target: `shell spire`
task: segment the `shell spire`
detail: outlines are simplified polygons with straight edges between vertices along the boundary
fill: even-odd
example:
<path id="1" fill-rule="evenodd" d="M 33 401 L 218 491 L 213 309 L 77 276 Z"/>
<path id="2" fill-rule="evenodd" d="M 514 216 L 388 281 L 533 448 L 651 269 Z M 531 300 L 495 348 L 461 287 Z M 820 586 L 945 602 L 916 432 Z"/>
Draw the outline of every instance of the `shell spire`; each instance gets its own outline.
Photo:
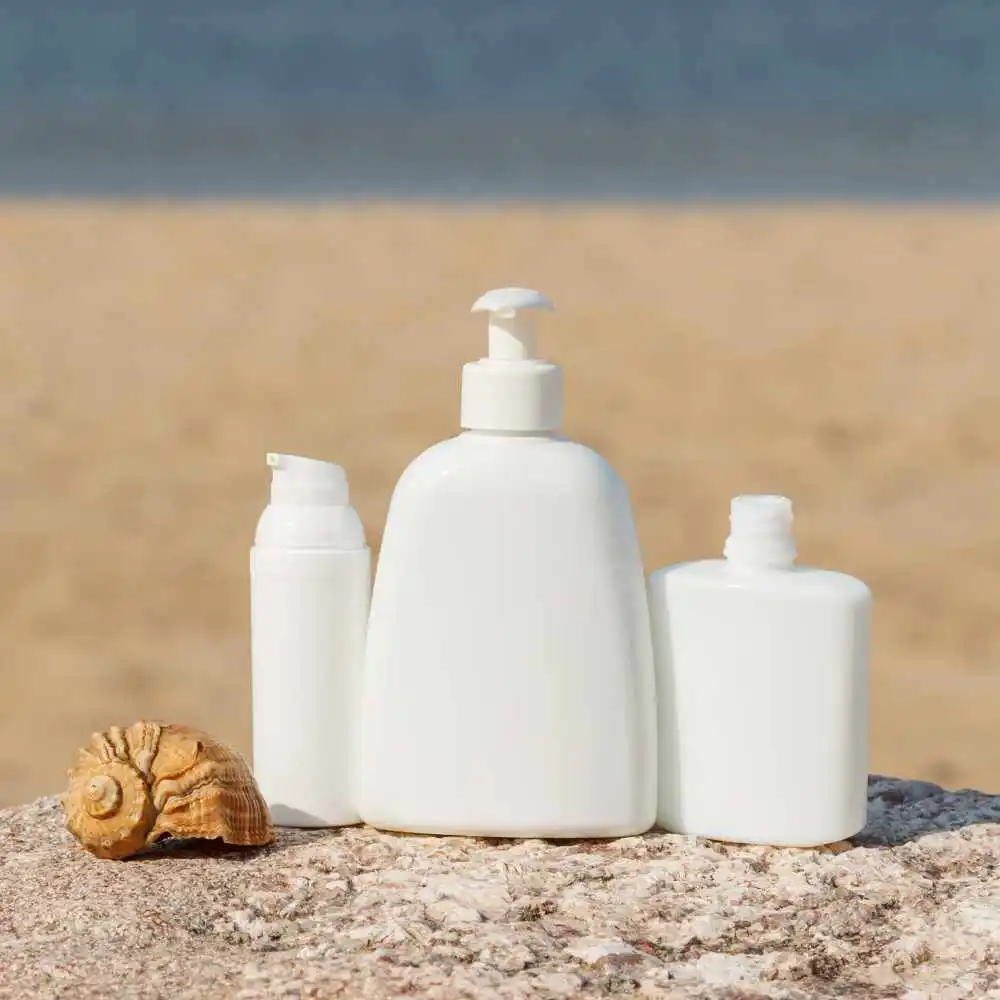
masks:
<path id="1" fill-rule="evenodd" d="M 84 848 L 99 857 L 117 859 L 128 857 L 166 837 L 216 839 L 239 846 L 260 846 L 273 842 L 274 834 L 269 813 L 246 761 L 239 753 L 205 733 L 187 726 L 141 721 L 124 730 L 116 726 L 103 733 L 94 733 L 68 773 L 69 787 L 63 799 L 68 828 Z"/>

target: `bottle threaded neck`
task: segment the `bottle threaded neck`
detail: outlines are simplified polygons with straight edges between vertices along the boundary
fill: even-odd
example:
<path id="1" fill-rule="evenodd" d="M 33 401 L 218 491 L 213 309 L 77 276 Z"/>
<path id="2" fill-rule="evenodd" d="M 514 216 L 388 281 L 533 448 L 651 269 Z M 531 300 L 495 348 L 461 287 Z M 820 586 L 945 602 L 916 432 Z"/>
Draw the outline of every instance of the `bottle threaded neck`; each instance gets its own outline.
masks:
<path id="1" fill-rule="evenodd" d="M 775 495 L 746 495 L 733 498 L 731 502 L 730 533 L 725 544 L 724 555 L 729 563 L 741 567 L 768 568 L 791 568 L 797 555 L 793 529 L 793 511 L 791 501 L 786 497 Z"/>

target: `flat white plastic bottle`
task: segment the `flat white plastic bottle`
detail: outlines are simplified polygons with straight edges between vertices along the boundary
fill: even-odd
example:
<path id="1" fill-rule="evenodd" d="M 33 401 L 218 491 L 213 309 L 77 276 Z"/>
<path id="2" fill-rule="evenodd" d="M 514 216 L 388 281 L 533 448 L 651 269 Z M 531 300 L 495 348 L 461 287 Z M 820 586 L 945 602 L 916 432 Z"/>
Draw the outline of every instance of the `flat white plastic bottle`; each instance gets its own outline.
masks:
<path id="1" fill-rule="evenodd" d="M 736 496 L 731 505 L 731 532 L 724 548 L 725 559 L 671 565 L 652 574 L 649 587 L 658 683 L 660 755 L 658 825 L 670 831 L 727 841 L 780 846 L 814 846 L 843 840 L 862 830 L 866 821 L 869 627 L 871 595 L 867 585 L 846 574 L 794 565 L 796 550 L 792 529 L 792 504 L 786 497 Z"/>
<path id="2" fill-rule="evenodd" d="M 358 673 L 362 662 L 370 592 L 371 557 L 360 518 L 349 502 L 348 482 L 343 469 L 334 464 L 297 456 L 269 454 L 266 459 L 272 470 L 270 502 L 258 522 L 251 560 L 253 772 L 276 825 L 300 827 L 342 826 L 360 822 L 353 796 L 353 754 L 359 693 Z"/>
<path id="3" fill-rule="evenodd" d="M 463 367 L 460 434 L 425 451 L 404 471 L 391 499 L 373 590 L 363 682 L 359 812 L 366 822 L 384 829 L 436 834 L 563 838 L 641 834 L 655 819 L 655 692 L 645 580 L 626 487 L 596 452 L 561 436 L 562 380 L 558 366 L 535 358 L 533 330 L 524 311 L 552 305 L 536 291 L 508 287 L 484 295 L 472 309 L 490 313 L 489 357 Z"/>

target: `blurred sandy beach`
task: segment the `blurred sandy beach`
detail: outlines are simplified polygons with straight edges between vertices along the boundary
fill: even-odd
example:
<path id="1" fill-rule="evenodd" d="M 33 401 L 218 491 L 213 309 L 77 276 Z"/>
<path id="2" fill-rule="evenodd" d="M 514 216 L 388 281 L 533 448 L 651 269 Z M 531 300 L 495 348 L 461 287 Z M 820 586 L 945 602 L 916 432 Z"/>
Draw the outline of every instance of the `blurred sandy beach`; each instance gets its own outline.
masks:
<path id="1" fill-rule="evenodd" d="M 869 581 L 875 594 L 871 770 L 1000 791 L 1000 395 L 996 383 L 1000 358 L 1000 209 L 824 207 L 440 207 L 432 204 L 90 203 L 12 201 L 0 204 L 0 516 L 0 806 L 59 790 L 75 750 L 93 729 L 146 717 L 199 724 L 249 750 L 248 550 L 267 492 L 266 450 L 281 450 L 337 460 L 347 468 L 356 504 L 376 544 L 395 478 L 421 449 L 457 431 L 460 364 L 483 354 L 486 328 L 467 311 L 479 293 L 501 284 L 542 288 L 558 305 L 540 330 L 544 354 L 566 366 L 567 432 L 602 450 L 630 484 L 647 567 L 721 552 L 732 493 L 782 491 L 795 501 L 800 561 L 840 569 Z"/>

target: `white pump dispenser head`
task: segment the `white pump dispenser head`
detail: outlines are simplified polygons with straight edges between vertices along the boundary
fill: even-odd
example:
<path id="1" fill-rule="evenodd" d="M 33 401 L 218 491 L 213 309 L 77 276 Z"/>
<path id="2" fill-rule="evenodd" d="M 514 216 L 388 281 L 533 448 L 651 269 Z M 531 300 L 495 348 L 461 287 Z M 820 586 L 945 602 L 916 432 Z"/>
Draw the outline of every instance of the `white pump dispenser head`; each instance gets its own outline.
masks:
<path id="1" fill-rule="evenodd" d="M 270 494 L 272 503 L 303 505 L 346 506 L 349 502 L 348 482 L 345 471 L 337 464 L 299 456 L 269 453 L 267 457 L 267 464 L 272 470 Z"/>
<path id="2" fill-rule="evenodd" d="M 559 428 L 562 416 L 562 372 L 558 366 L 535 357 L 535 335 L 532 315 L 525 310 L 554 308 L 552 302 L 541 293 L 525 288 L 510 287 L 492 290 L 480 297 L 472 307 L 472 312 L 489 312 L 489 348 L 487 357 L 464 366 L 462 380 L 461 425 L 464 429 L 500 432 L 549 432 Z"/>

